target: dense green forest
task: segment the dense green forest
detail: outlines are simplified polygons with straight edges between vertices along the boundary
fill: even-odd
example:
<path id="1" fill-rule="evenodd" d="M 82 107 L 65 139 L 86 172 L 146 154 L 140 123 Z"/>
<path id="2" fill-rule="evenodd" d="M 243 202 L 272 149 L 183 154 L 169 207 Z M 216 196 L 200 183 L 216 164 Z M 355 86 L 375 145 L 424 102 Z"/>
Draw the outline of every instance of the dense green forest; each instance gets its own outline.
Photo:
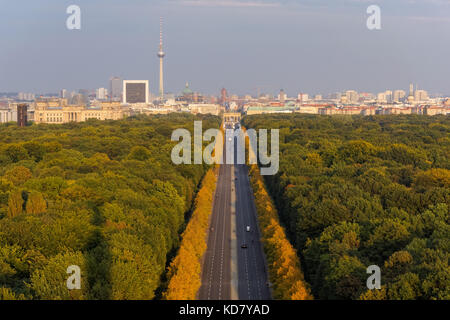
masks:
<path id="1" fill-rule="evenodd" d="M 170 140 L 173 129 L 185 128 L 193 132 L 194 120 L 202 120 L 205 128 L 219 128 L 219 117 L 172 114 L 167 116 L 133 117 L 119 121 L 95 121 L 57 125 L 33 125 L 24 129 L 12 124 L 0 125 L 0 299 L 153 299 L 164 277 L 168 257 L 179 245 L 179 236 L 183 229 L 199 184 L 208 167 L 199 165 L 173 165 L 170 157 L 172 148 L 177 143 Z M 66 286 L 67 268 L 74 264 L 81 268 L 82 290 L 68 290 Z"/>
<path id="2" fill-rule="evenodd" d="M 266 182 L 278 209 L 281 220 L 300 256 L 306 281 L 311 285 L 314 296 L 318 299 L 450 299 L 450 270 L 448 263 L 450 252 L 450 232 L 449 217 L 450 195 L 450 118 L 443 116 L 436 117 L 414 116 L 332 117 L 308 115 L 260 115 L 244 117 L 243 124 L 249 129 L 280 129 L 280 170 L 276 176 L 266 176 Z M 367 275 L 366 270 L 371 264 L 381 267 L 381 290 L 368 290 L 366 286 Z"/>

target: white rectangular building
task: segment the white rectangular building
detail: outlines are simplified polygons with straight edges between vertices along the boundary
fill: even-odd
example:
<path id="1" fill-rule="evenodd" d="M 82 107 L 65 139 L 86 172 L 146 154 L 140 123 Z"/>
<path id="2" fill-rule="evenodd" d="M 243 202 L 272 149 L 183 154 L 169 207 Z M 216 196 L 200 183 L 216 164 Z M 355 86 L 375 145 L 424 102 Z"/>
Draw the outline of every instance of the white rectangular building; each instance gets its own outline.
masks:
<path id="1" fill-rule="evenodd" d="M 15 122 L 17 122 L 17 110 L 11 109 L 0 109 L 0 123 Z"/>
<path id="2" fill-rule="evenodd" d="M 123 80 L 123 104 L 149 104 L 149 80 Z"/>

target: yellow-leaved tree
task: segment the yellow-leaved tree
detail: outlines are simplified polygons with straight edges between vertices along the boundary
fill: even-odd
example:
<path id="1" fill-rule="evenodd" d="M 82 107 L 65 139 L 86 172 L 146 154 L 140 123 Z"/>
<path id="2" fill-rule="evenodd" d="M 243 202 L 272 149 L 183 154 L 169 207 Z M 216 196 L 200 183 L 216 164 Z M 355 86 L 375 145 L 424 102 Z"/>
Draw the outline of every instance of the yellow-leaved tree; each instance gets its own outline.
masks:
<path id="1" fill-rule="evenodd" d="M 309 300 L 313 299 L 309 285 L 305 282 L 299 259 L 294 248 L 287 238 L 284 229 L 280 224 L 277 212 L 272 200 L 267 192 L 257 165 L 252 165 L 250 171 L 250 178 L 255 198 L 255 202 L 258 216 L 258 220 L 261 231 L 262 240 L 268 264 L 270 281 L 273 285 L 273 298 L 283 300 Z"/>
<path id="2" fill-rule="evenodd" d="M 201 261 L 207 246 L 206 239 L 210 216 L 212 211 L 213 197 L 216 186 L 216 176 L 213 169 L 210 169 L 203 179 L 202 186 L 195 201 L 195 209 L 189 222 L 182 236 L 182 241 L 177 255 L 170 264 L 168 275 L 169 280 L 167 290 L 163 295 L 164 299 L 171 300 L 194 300 L 201 285 Z"/>
<path id="3" fill-rule="evenodd" d="M 22 191 L 18 190 L 19 191 L 14 191 L 10 193 L 8 200 L 8 217 L 12 218 L 17 216 L 21 214 L 23 211 L 23 205 L 24 201 L 22 195 Z"/>
<path id="4" fill-rule="evenodd" d="M 28 195 L 28 199 L 26 205 L 26 213 L 29 214 L 38 214 L 45 213 L 47 209 L 47 204 L 41 193 L 33 191 Z"/>

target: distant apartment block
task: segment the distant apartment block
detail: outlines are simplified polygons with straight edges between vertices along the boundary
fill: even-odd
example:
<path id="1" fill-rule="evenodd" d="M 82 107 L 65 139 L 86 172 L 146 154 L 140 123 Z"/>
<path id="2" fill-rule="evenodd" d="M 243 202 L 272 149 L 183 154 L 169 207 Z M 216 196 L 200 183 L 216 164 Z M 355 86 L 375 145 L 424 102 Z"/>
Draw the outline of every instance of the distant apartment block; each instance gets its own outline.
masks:
<path id="1" fill-rule="evenodd" d="M 123 85 L 122 80 L 118 77 L 112 77 L 110 80 L 110 88 L 109 93 L 110 91 L 110 97 L 112 101 L 122 101 L 122 97 Z"/>
<path id="2" fill-rule="evenodd" d="M 390 107 L 386 108 L 382 108 L 380 112 L 380 114 L 389 115 L 398 115 L 409 114 L 413 114 L 413 108 L 411 107 Z"/>
<path id="3" fill-rule="evenodd" d="M 194 114 L 204 114 L 219 115 L 220 107 L 220 105 L 214 104 L 189 104 L 188 107 L 190 112 Z"/>
<path id="4" fill-rule="evenodd" d="M 320 115 L 360 115 L 362 112 L 363 108 L 359 107 L 345 107 L 341 108 L 333 107 L 327 107 L 325 108 L 321 108 L 318 110 Z"/>
<path id="5" fill-rule="evenodd" d="M 300 93 L 297 98 L 298 102 L 303 103 L 307 103 L 309 100 L 309 95 L 304 93 Z"/>
<path id="6" fill-rule="evenodd" d="M 365 116 L 369 116 L 377 114 L 376 113 L 378 108 L 374 106 L 368 106 L 370 107 L 366 107 L 362 108 L 361 113 L 361 115 Z"/>
<path id="7" fill-rule="evenodd" d="M 359 100 L 359 95 L 357 91 L 352 90 L 348 90 L 345 95 L 347 103 L 357 103 Z"/>
<path id="8" fill-rule="evenodd" d="M 105 88 L 100 88 L 96 90 L 96 99 L 99 100 L 106 100 L 108 97 L 108 90 Z"/>
<path id="9" fill-rule="evenodd" d="M 17 109 L 11 109 L 8 108 L 4 109 L 0 109 L 0 123 L 6 123 L 8 122 L 17 121 Z"/>
<path id="10" fill-rule="evenodd" d="M 425 102 L 429 100 L 429 97 L 427 91 L 423 90 L 416 90 L 414 94 L 415 101 L 418 102 Z"/>
<path id="11" fill-rule="evenodd" d="M 279 95 L 278 94 L 278 99 L 281 104 L 284 104 L 287 98 L 287 96 L 284 90 L 282 89 L 281 88 Z"/>
<path id="12" fill-rule="evenodd" d="M 18 94 L 17 99 L 21 101 L 33 101 L 35 99 L 35 95 L 32 93 L 27 93 L 21 92 L 19 93 Z"/>
<path id="13" fill-rule="evenodd" d="M 426 115 L 430 116 L 441 115 L 450 115 L 450 107 L 448 106 L 425 106 L 423 109 L 423 114 Z"/>
<path id="14" fill-rule="evenodd" d="M 317 114 L 319 113 L 319 109 L 326 107 L 328 105 L 312 104 L 309 104 L 305 105 L 301 105 L 298 110 L 297 110 L 294 112 L 309 114 Z"/>
<path id="15" fill-rule="evenodd" d="M 406 98 L 406 92 L 403 90 L 395 90 L 393 94 L 393 101 L 395 102 L 399 102 Z"/>
<path id="16" fill-rule="evenodd" d="M 269 114 L 280 113 L 293 113 L 295 109 L 295 107 L 288 107 L 290 106 L 282 107 L 277 107 L 271 106 L 269 107 L 248 107 L 247 111 L 247 115 Z"/>

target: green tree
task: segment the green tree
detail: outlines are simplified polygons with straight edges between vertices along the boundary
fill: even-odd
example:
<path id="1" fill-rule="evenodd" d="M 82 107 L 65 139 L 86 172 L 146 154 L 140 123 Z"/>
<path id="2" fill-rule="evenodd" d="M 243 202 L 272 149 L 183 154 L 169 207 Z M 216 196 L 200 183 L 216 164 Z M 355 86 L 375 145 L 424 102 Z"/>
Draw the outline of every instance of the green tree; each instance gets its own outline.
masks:
<path id="1" fill-rule="evenodd" d="M 47 204 L 41 193 L 37 192 L 32 192 L 28 195 L 28 199 L 26 205 L 26 210 L 27 214 L 40 214 L 46 212 L 47 208 Z"/>
<path id="2" fill-rule="evenodd" d="M 27 151 L 22 145 L 16 144 L 7 145 L 3 152 L 9 157 L 10 161 L 14 163 L 19 162 L 19 161 L 28 159 L 28 155 Z"/>
<path id="3" fill-rule="evenodd" d="M 87 273 L 85 258 L 81 252 L 68 252 L 62 252 L 50 259 L 44 268 L 34 271 L 31 276 L 31 282 L 30 287 L 35 293 L 37 298 L 47 300 L 84 300 L 87 296 L 87 285 L 86 281 Z M 78 266 L 81 270 L 81 290 L 69 290 L 67 286 L 67 279 L 71 276 L 67 272 L 68 266 Z"/>
<path id="4" fill-rule="evenodd" d="M 26 300 L 25 295 L 21 294 L 17 294 L 12 291 L 11 288 L 4 287 L 0 287 L 0 301 L 3 300 Z"/>
<path id="5" fill-rule="evenodd" d="M 31 170 L 25 167 L 21 166 L 15 166 L 7 171 L 4 176 L 7 179 L 17 186 L 23 185 L 25 182 L 32 178 L 32 174 Z"/>
<path id="6" fill-rule="evenodd" d="M 8 216 L 11 218 L 15 217 L 21 214 L 23 211 L 24 200 L 22 196 L 22 191 L 15 191 L 10 194 L 8 201 Z"/>
<path id="7" fill-rule="evenodd" d="M 148 149 L 144 147 L 140 146 L 136 146 L 132 148 L 128 157 L 128 158 L 132 160 L 145 161 L 149 159 L 151 155 Z"/>

